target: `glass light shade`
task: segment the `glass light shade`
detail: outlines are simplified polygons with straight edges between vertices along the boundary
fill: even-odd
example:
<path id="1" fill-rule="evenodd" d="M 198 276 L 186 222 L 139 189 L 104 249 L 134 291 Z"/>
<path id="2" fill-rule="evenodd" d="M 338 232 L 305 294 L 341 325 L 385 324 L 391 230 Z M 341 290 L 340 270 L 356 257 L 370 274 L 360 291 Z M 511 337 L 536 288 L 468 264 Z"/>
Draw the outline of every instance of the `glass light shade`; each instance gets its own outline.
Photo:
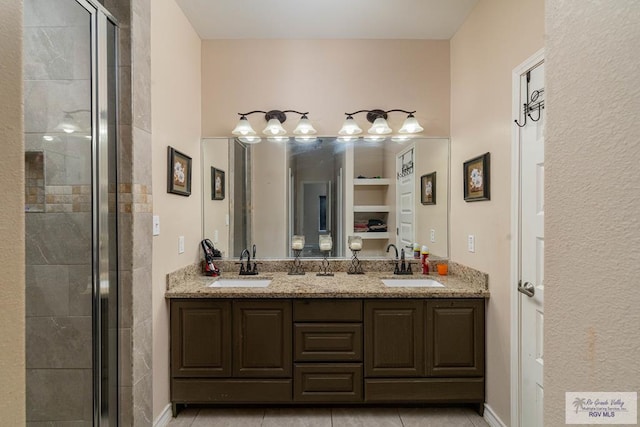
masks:
<path id="1" fill-rule="evenodd" d="M 317 132 L 313 127 L 311 123 L 307 117 L 306 116 L 302 116 L 295 129 L 294 128 L 293 134 L 298 135 L 312 135 L 317 133 Z"/>
<path id="2" fill-rule="evenodd" d="M 401 143 L 406 142 L 412 139 L 412 136 L 407 134 L 402 134 L 404 135 L 395 135 L 390 139 L 394 142 Z"/>
<path id="3" fill-rule="evenodd" d="M 420 125 L 417 120 L 413 115 L 409 115 L 405 120 L 401 128 L 398 132 L 401 134 L 412 134 L 422 132 L 424 129 Z"/>
<path id="4" fill-rule="evenodd" d="M 365 135 L 363 139 L 367 142 L 380 142 L 385 140 L 387 138 L 383 135 Z"/>
<path id="5" fill-rule="evenodd" d="M 387 122 L 383 117 L 378 117 L 373 123 L 371 127 L 368 131 L 368 133 L 372 134 L 383 135 L 391 133 L 392 131 Z"/>
<path id="6" fill-rule="evenodd" d="M 267 140 L 267 141 L 271 142 L 278 143 L 288 142 L 289 138 L 290 137 L 284 136 L 276 136 L 272 137 L 268 137 Z"/>
<path id="7" fill-rule="evenodd" d="M 251 136 L 256 135 L 256 133 L 248 121 L 246 117 L 241 117 L 238 123 L 232 132 L 233 135 L 244 136 Z"/>
<path id="8" fill-rule="evenodd" d="M 264 135 L 275 136 L 284 135 L 286 134 L 286 130 L 282 127 L 282 125 L 278 119 L 274 118 L 273 118 L 268 121 L 267 125 L 263 131 Z"/>
<path id="9" fill-rule="evenodd" d="M 342 127 L 338 133 L 340 135 L 348 136 L 349 135 L 357 135 L 362 133 L 362 129 L 358 125 L 352 117 L 347 117 L 342 126 Z"/>
<path id="10" fill-rule="evenodd" d="M 42 137 L 45 141 L 49 142 L 54 140 L 54 137 L 49 135 L 45 135 Z"/>
<path id="11" fill-rule="evenodd" d="M 343 143 L 355 142 L 357 141 L 359 137 L 355 136 L 340 136 L 336 138 L 336 141 Z"/>
<path id="12" fill-rule="evenodd" d="M 64 132 L 69 134 L 80 131 L 80 128 L 76 120 L 69 113 L 65 113 L 63 120 L 59 123 L 55 130 Z"/>
<path id="13" fill-rule="evenodd" d="M 295 141 L 301 143 L 310 143 L 315 142 L 317 141 L 317 137 L 313 136 L 297 136 L 299 137 L 295 137 Z"/>
<path id="14" fill-rule="evenodd" d="M 237 138 L 242 142 L 248 144 L 254 144 L 259 143 L 261 142 L 261 138 L 258 136 L 246 136 L 242 137 Z"/>
<path id="15" fill-rule="evenodd" d="M 305 236 L 303 235 L 293 235 L 292 238 L 291 242 L 291 246 L 292 250 L 300 250 L 304 249 L 305 240 Z"/>

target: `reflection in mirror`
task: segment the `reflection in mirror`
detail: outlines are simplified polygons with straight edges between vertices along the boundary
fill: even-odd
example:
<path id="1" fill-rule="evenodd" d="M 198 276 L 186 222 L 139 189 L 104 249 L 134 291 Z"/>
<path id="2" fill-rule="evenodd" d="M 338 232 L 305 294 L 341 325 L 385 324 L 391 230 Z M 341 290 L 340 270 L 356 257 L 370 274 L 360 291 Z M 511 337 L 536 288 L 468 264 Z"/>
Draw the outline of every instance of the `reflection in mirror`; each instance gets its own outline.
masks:
<path id="1" fill-rule="evenodd" d="M 226 257 L 238 257 L 244 249 L 257 245 L 257 257 L 279 259 L 293 257 L 292 236 L 299 235 L 306 237 L 301 256 L 319 258 L 325 254 L 320 247 L 321 236 L 330 236 L 333 243 L 328 256 L 336 258 L 347 258 L 352 255 L 348 247 L 348 236 L 357 235 L 363 239 L 359 258 L 384 258 L 394 255 L 386 253 L 386 247 L 392 243 L 412 257 L 414 243 L 428 246 L 432 256 L 448 257 L 449 140 L 442 138 L 417 138 L 401 141 L 387 139 L 372 141 L 360 138 L 347 142 L 331 137 L 321 137 L 311 141 L 297 141 L 293 138 L 279 141 L 263 141 L 257 144 L 246 144 L 237 139 L 207 138 L 202 140 L 203 177 L 209 177 L 211 167 L 225 171 L 227 178 L 224 200 L 213 200 L 209 178 L 203 184 L 203 238 L 210 238 Z M 423 204 L 421 181 L 435 184 L 428 204 Z M 434 173 L 437 179 L 421 180 L 421 176 Z"/>

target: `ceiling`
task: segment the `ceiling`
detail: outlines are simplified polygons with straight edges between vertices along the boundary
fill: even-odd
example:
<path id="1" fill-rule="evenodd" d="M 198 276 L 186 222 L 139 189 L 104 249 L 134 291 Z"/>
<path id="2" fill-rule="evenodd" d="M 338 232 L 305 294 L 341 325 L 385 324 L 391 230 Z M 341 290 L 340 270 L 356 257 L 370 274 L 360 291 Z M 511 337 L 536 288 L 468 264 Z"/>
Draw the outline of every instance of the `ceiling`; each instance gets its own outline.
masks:
<path id="1" fill-rule="evenodd" d="M 203 39 L 450 39 L 455 33 L 478 0 L 176 0 L 199 35 Z"/>

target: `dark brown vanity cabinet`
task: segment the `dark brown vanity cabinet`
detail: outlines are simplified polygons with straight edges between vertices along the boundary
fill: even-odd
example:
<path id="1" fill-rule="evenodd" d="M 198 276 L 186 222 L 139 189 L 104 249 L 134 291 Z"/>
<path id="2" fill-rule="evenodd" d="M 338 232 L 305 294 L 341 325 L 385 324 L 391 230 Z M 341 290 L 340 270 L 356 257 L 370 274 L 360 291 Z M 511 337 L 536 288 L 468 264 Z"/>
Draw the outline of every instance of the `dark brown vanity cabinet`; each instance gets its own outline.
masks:
<path id="1" fill-rule="evenodd" d="M 239 301 L 199 299 L 171 300 L 171 397 L 174 415 L 177 411 L 176 405 L 183 403 L 278 403 L 292 401 L 292 316 L 290 300 L 243 300 Z"/>
<path id="2" fill-rule="evenodd" d="M 232 355 L 231 346 L 231 301 L 191 300 L 189 301 L 171 301 L 171 343 L 173 351 L 171 353 L 171 377 L 229 377 L 231 373 L 231 359 Z"/>
<path id="3" fill-rule="evenodd" d="M 316 300 L 297 300 L 293 301 L 294 313 L 294 401 L 319 403 L 328 402 L 362 402 L 363 352 L 362 300 L 327 299 Z"/>
<path id="4" fill-rule="evenodd" d="M 484 377 L 485 349 L 484 300 L 477 300 L 465 299 L 451 300 L 446 299 L 426 301 L 426 333 L 427 341 L 426 345 L 427 375 L 434 377 Z"/>
<path id="5" fill-rule="evenodd" d="M 417 377 L 424 376 L 425 369 L 424 358 L 424 300 L 366 300 L 365 305 L 365 344 L 366 352 L 365 371 L 366 377 Z"/>
<path id="6" fill-rule="evenodd" d="M 437 403 L 454 402 L 477 403 L 480 411 L 484 398 L 484 299 L 446 299 L 414 300 L 402 299 L 398 300 L 366 300 L 364 304 L 365 318 L 365 372 L 364 389 L 366 402 L 430 402 Z"/>
<path id="7" fill-rule="evenodd" d="M 171 299 L 171 396 L 173 405 L 186 403 L 475 403 L 481 413 L 484 400 L 485 302 L 483 298 L 433 299 L 358 299 L 337 298 L 333 299 L 274 299 L 260 300 L 238 299 Z"/>

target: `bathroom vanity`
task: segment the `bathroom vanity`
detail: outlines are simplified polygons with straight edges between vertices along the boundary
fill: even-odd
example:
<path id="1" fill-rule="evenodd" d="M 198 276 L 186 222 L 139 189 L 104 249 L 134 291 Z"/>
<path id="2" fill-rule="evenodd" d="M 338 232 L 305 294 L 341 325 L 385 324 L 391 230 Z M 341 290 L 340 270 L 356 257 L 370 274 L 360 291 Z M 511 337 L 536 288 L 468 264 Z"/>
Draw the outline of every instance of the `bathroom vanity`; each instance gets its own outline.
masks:
<path id="1" fill-rule="evenodd" d="M 377 273 L 356 276 L 338 272 L 332 279 L 309 274 L 295 277 L 275 272 L 264 275 L 272 280 L 267 288 L 214 288 L 205 286 L 213 279 L 197 277 L 186 280 L 166 291 L 171 309 L 171 399 L 175 416 L 179 405 L 193 403 L 220 404 L 384 404 L 465 403 L 473 405 L 482 413 L 485 393 L 485 301 L 488 296 L 487 288 L 453 276 L 433 278 L 444 283 L 444 288 L 385 287 L 380 279 L 389 274 Z"/>

